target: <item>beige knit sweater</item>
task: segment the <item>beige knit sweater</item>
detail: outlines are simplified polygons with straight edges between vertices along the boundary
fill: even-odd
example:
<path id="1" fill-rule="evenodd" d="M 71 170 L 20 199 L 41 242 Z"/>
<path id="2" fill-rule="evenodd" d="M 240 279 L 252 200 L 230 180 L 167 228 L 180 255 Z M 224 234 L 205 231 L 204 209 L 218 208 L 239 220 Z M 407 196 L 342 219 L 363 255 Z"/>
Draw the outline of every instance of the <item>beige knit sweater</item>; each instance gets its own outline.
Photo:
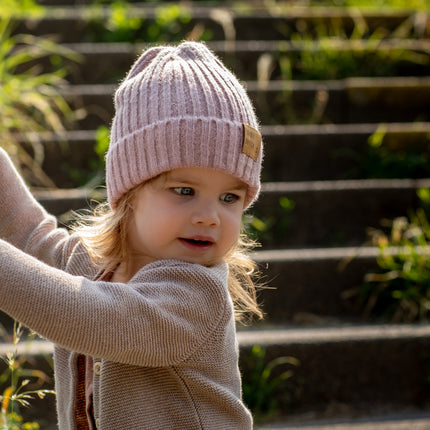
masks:
<path id="1" fill-rule="evenodd" d="M 77 429 L 74 416 L 77 375 L 77 355 L 82 354 L 93 357 L 98 369 L 94 376 L 94 414 L 99 430 L 207 429 L 252 429 L 251 415 L 242 402 L 233 306 L 227 290 L 227 268 L 225 264 L 210 268 L 173 260 L 159 261 L 142 268 L 128 284 L 94 281 L 96 272 L 77 236 L 57 227 L 55 219 L 47 214 L 31 195 L 15 170 L 5 152 L 0 148 L 0 309 L 56 344 L 54 356 L 59 429 Z"/>

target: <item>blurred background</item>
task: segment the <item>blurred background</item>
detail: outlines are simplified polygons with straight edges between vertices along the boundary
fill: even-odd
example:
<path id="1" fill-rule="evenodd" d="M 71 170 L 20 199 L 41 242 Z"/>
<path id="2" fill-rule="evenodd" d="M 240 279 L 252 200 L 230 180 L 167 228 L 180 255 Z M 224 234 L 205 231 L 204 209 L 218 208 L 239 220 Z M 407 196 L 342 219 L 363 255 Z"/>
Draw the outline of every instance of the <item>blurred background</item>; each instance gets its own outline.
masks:
<path id="1" fill-rule="evenodd" d="M 8 151 L 38 200 L 67 228 L 75 212 L 104 200 L 104 155 L 108 146 L 114 91 L 140 53 L 153 44 L 174 43 L 185 39 L 205 41 L 244 84 L 255 105 L 261 125 L 265 150 L 262 197 L 243 217 L 247 232 L 262 244 L 255 253 L 266 288 L 259 293 L 267 318 L 239 328 L 244 399 L 255 415 L 256 428 L 383 429 L 430 429 L 430 268 L 429 257 L 430 224 L 430 0 L 301 0 L 139 2 L 120 0 L 0 0 L 0 145 Z M 28 408 L 10 394 L 52 388 L 52 347 L 1 315 L 3 327 L 0 353 L 5 361 L 1 368 L 1 428 L 55 429 L 54 395 L 35 392 Z"/>

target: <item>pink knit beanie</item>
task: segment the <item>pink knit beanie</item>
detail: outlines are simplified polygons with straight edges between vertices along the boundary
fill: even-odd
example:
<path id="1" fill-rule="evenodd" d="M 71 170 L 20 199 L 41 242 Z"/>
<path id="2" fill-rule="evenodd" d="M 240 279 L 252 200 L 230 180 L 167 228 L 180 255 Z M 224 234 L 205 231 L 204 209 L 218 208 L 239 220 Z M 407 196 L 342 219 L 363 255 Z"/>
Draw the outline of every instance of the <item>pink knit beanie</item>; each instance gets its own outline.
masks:
<path id="1" fill-rule="evenodd" d="M 118 200 L 127 192 L 136 186 L 164 172 L 177 168 L 192 167 L 211 168 L 228 173 L 238 178 L 249 186 L 245 206 L 249 206 L 257 197 L 260 189 L 260 175 L 262 156 L 262 144 L 254 109 L 245 91 L 236 78 L 204 44 L 195 42 L 184 42 L 176 46 L 158 46 L 146 50 L 133 66 L 115 94 L 115 115 L 111 131 L 111 139 L 106 161 L 106 177 L 108 200 L 112 208 L 116 207 Z"/>

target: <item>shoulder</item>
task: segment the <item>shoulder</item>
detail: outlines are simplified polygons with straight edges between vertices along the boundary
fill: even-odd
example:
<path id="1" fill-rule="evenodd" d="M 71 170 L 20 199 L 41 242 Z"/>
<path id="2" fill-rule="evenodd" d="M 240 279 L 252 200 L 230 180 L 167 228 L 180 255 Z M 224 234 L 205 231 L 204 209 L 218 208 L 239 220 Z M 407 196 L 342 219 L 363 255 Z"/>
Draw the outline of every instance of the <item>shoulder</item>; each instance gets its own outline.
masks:
<path id="1" fill-rule="evenodd" d="M 224 263 L 208 267 L 199 264 L 189 263 L 181 260 L 167 259 L 157 261 L 144 266 L 138 274 L 142 272 L 149 273 L 157 273 L 161 272 L 182 274 L 184 276 L 198 279 L 203 278 L 209 278 L 222 283 L 226 283 L 228 278 L 228 265 Z"/>
<path id="2" fill-rule="evenodd" d="M 139 282 L 142 278 L 147 279 L 151 279 L 155 281 L 165 279 L 176 280 L 179 282 L 187 281 L 191 283 L 208 282 L 227 286 L 228 274 L 228 267 L 226 263 L 224 263 L 208 267 L 197 264 L 190 263 L 179 260 L 159 260 L 143 267 L 133 278 L 130 282 Z"/>
<path id="3" fill-rule="evenodd" d="M 202 302 L 207 306 L 211 307 L 211 304 L 223 302 L 227 304 L 230 300 L 227 283 L 228 277 L 228 267 L 225 263 L 209 267 L 177 260 L 161 260 L 144 266 L 134 277 L 129 284 L 135 284 L 137 289 L 141 283 L 146 290 L 153 290 L 153 294 L 160 295 L 166 294 L 172 297 L 181 298 L 185 300 L 196 301 Z"/>

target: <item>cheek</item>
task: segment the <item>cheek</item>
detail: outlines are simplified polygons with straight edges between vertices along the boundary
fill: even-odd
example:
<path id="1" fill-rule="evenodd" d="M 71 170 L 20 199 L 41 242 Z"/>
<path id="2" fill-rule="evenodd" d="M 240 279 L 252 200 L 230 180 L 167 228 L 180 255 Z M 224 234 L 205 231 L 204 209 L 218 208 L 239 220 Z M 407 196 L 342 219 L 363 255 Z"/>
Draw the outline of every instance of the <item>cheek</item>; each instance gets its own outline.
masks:
<path id="1" fill-rule="evenodd" d="M 238 213 L 235 213 L 230 215 L 227 222 L 228 222 L 227 230 L 230 237 L 231 242 L 234 243 L 236 242 L 239 236 L 241 230 L 242 222 L 242 212 Z"/>
<path id="2" fill-rule="evenodd" d="M 161 243 L 174 234 L 180 221 L 181 217 L 180 213 L 176 210 L 172 210 L 172 207 L 162 204 L 155 200 L 153 205 L 149 204 L 144 207 L 140 206 L 140 211 L 136 211 L 134 221 L 135 225 L 134 232 L 136 238 L 140 240 L 144 239 L 155 244 L 157 243 Z"/>

